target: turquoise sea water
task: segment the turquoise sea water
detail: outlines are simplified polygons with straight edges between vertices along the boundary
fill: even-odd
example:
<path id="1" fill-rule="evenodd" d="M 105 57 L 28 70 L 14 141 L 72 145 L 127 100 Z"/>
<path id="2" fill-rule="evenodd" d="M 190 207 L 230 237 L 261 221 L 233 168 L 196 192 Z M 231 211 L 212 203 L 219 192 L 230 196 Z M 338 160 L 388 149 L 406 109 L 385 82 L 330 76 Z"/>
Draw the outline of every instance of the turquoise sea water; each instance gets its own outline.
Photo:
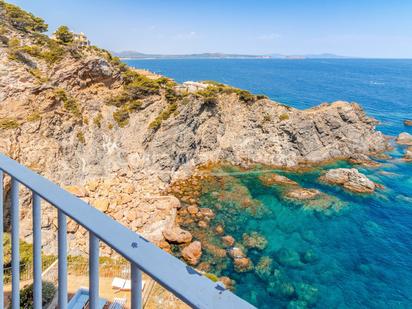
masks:
<path id="1" fill-rule="evenodd" d="M 236 245 L 242 246 L 244 233 L 258 232 L 269 242 L 264 249 L 244 249 L 256 268 L 250 272 L 236 273 L 231 258 L 216 259 L 211 251 L 205 250 L 201 261 L 211 263 L 209 271 L 221 276 L 228 276 L 236 281 L 235 293 L 261 308 L 412 308 L 412 163 L 404 163 L 401 159 L 405 148 L 396 145 L 388 160 L 380 160 L 383 166 L 376 168 L 357 167 L 375 181 L 386 187 L 371 195 L 360 195 L 352 194 L 337 187 L 320 183 L 317 178 L 325 169 L 349 165 L 343 161 L 302 173 L 278 172 L 296 181 L 303 187 L 319 189 L 329 197 L 328 203 L 333 206 L 325 210 L 312 210 L 302 203 L 291 202 L 285 198 L 281 186 L 265 187 L 258 176 L 272 172 L 261 169 L 247 172 L 234 172 L 233 168 L 216 171 L 216 179 L 227 185 L 204 188 L 199 206 L 212 208 L 217 215 L 211 222 L 211 231 L 219 224 L 223 225 L 226 233 L 236 238 Z M 132 65 L 167 75 L 181 82 L 188 80 L 215 80 L 267 95 L 273 99 L 300 108 L 305 108 L 327 101 L 342 100 L 355 101 L 361 104 L 369 114 L 381 121 L 379 128 L 387 135 L 396 135 L 403 131 L 412 133 L 412 129 L 405 127 L 402 122 L 405 118 L 412 118 L 412 60 L 299 60 L 295 61 L 279 60 L 141 60 L 127 62 Z M 256 212 L 244 211 L 240 205 L 245 198 L 251 199 L 260 209 Z M 209 232 L 206 237 L 211 244 L 223 248 L 219 235 Z M 188 222 L 185 227 L 193 230 L 195 235 L 202 233 L 195 223 Z M 263 258 L 272 263 L 267 268 L 257 267 Z M 211 185 L 206 181 L 203 186 Z"/>

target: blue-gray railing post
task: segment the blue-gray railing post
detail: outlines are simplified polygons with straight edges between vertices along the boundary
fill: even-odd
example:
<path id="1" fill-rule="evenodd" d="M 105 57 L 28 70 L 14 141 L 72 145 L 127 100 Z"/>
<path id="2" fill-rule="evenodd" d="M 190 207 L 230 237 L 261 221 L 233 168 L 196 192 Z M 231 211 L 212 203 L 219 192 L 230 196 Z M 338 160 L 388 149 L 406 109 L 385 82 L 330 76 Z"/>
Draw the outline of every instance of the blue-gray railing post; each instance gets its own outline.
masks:
<path id="1" fill-rule="evenodd" d="M 0 274 L 1 278 L 0 283 L 0 308 L 4 308 L 4 289 L 3 285 L 4 275 L 4 269 L 3 264 L 4 260 L 3 255 L 4 252 L 3 247 L 3 243 L 4 235 L 3 231 L 4 227 L 3 216 L 4 211 L 3 210 L 4 203 L 3 198 L 4 198 L 3 193 L 3 172 L 4 171 L 0 170 L 0 242 L 1 240 L 0 247 Z"/>
<path id="2" fill-rule="evenodd" d="M 58 303 L 59 309 L 66 309 L 68 301 L 67 290 L 67 224 L 66 215 L 60 210 L 58 210 Z"/>
<path id="3" fill-rule="evenodd" d="M 130 263 L 131 269 L 131 308 L 134 309 L 141 309 L 142 307 L 142 273 L 140 269 L 138 268 L 136 264 L 132 263 Z"/>
<path id="4" fill-rule="evenodd" d="M 37 194 L 33 192 L 32 198 L 33 202 L 32 201 L 33 236 L 33 267 L 34 271 L 33 282 L 33 305 L 34 309 L 42 309 L 42 268 L 41 245 L 41 199 Z"/>
<path id="5" fill-rule="evenodd" d="M 90 305 L 90 309 L 98 309 L 99 289 L 99 240 L 93 233 L 89 232 L 89 285 Z"/>
<path id="6" fill-rule="evenodd" d="M 11 223 L 12 231 L 11 235 L 12 259 L 11 261 L 12 265 L 12 309 L 20 309 L 20 266 L 19 243 L 19 195 L 19 185 L 17 180 L 12 176 L 11 185 Z"/>

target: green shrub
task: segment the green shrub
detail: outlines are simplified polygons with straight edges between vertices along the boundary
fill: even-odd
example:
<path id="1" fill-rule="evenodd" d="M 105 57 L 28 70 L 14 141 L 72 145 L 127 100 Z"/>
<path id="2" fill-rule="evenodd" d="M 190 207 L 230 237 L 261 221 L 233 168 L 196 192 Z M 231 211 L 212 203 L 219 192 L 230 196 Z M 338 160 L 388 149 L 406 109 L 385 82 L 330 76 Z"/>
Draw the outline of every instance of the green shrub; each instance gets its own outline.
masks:
<path id="1" fill-rule="evenodd" d="M 155 119 L 149 124 L 149 128 L 157 130 L 161 125 L 162 123 L 162 121 L 166 120 L 176 111 L 178 106 L 177 105 L 176 103 L 172 103 L 174 104 L 169 104 Z"/>
<path id="2" fill-rule="evenodd" d="M 61 25 L 54 33 L 55 36 L 58 41 L 63 44 L 68 44 L 73 42 L 74 38 L 74 36 L 67 26 Z"/>
<path id="3" fill-rule="evenodd" d="M 269 98 L 265 95 L 256 95 L 256 99 L 260 100 L 264 99 L 268 99 Z"/>
<path id="4" fill-rule="evenodd" d="M 35 112 L 31 113 L 31 114 L 27 116 L 26 120 L 29 122 L 36 122 L 40 120 L 41 120 L 41 116 L 39 112 Z"/>
<path id="5" fill-rule="evenodd" d="M 205 89 L 198 91 L 197 94 L 204 98 L 204 102 L 210 104 L 216 104 L 218 99 L 218 94 L 230 94 L 234 93 L 238 95 L 240 100 L 246 103 L 252 103 L 256 100 L 256 96 L 245 90 L 240 89 L 232 87 L 219 83 L 211 81 L 207 81 L 203 83 L 206 83 L 210 85 Z"/>
<path id="6" fill-rule="evenodd" d="M 264 122 L 270 122 L 272 120 L 270 115 L 266 114 L 266 116 L 265 114 L 263 118 Z"/>
<path id="7" fill-rule="evenodd" d="M 101 122 L 103 118 L 102 114 L 100 113 L 99 112 L 93 120 L 93 123 L 99 128 L 101 128 Z"/>
<path id="8" fill-rule="evenodd" d="M 237 94 L 239 96 L 239 100 L 243 101 L 245 103 L 253 103 L 256 99 L 256 97 L 248 91 L 244 90 L 238 89 L 233 88 L 233 92 Z"/>
<path id="9" fill-rule="evenodd" d="M 12 4 L 5 3 L 4 1 L 0 1 L 0 8 L 4 9 L 5 13 L 5 17 L 16 29 L 27 32 L 43 32 L 47 31 L 48 27 L 44 20 L 29 13 Z"/>
<path id="10" fill-rule="evenodd" d="M 279 118 L 281 121 L 288 120 L 289 119 L 289 115 L 286 113 L 284 113 L 280 115 Z"/>
<path id="11" fill-rule="evenodd" d="M 30 74 L 37 79 L 40 83 L 44 83 L 48 81 L 48 78 L 43 76 L 42 72 L 37 68 L 30 68 L 29 71 Z"/>
<path id="12" fill-rule="evenodd" d="M 80 143 L 84 144 L 86 143 L 84 133 L 82 131 L 78 131 L 76 135 L 76 136 Z"/>
<path id="13" fill-rule="evenodd" d="M 65 109 L 71 113 L 76 117 L 80 117 L 81 116 L 81 112 L 76 100 L 70 96 L 66 94 L 65 90 L 61 88 L 57 88 L 54 92 L 55 98 L 63 103 L 63 105 L 64 109 Z"/>
<path id="14" fill-rule="evenodd" d="M 129 120 L 130 116 L 128 111 L 123 108 L 118 108 L 113 114 L 113 118 L 121 128 L 125 127 L 129 122 Z"/>
<path id="15" fill-rule="evenodd" d="M 59 62 L 64 56 L 66 52 L 66 50 L 55 41 L 50 39 L 47 43 L 47 49 L 41 53 L 40 57 L 50 64 L 53 64 Z"/>
<path id="16" fill-rule="evenodd" d="M 15 49 L 19 47 L 20 47 L 21 44 L 19 39 L 14 37 L 12 38 L 8 41 L 8 47 L 13 48 L 11 49 Z"/>
<path id="17" fill-rule="evenodd" d="M 0 35 L 3 35 L 7 33 L 7 31 L 6 27 L 5 27 L 1 25 L 0 26 Z"/>
<path id="18" fill-rule="evenodd" d="M 15 129 L 19 127 L 20 125 L 16 119 L 8 118 L 1 118 L 0 121 L 0 130 Z"/>
<path id="19" fill-rule="evenodd" d="M 33 284 L 30 284 L 22 289 L 20 292 L 20 308 L 23 309 L 29 309 L 33 308 L 33 303 L 34 299 L 33 294 Z M 54 284 L 52 282 L 44 281 L 42 283 L 42 307 L 45 308 L 50 304 L 53 299 L 56 292 L 56 288 Z"/>

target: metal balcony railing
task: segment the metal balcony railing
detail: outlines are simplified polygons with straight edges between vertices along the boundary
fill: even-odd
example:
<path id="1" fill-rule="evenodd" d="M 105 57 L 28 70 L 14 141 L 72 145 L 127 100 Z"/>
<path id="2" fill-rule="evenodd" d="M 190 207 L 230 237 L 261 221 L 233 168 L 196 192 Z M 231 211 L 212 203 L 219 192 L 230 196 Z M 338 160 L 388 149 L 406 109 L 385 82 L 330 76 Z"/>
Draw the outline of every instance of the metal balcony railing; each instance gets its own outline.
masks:
<path id="1" fill-rule="evenodd" d="M 0 239 L 2 240 L 4 228 L 3 217 L 4 213 L 3 186 L 4 173 L 11 177 L 10 201 L 12 260 L 12 286 L 11 305 L 12 309 L 20 309 L 20 267 L 19 244 L 19 185 L 23 185 L 32 191 L 33 244 L 33 283 L 34 309 L 42 309 L 41 213 L 41 198 L 57 209 L 58 215 L 58 305 L 60 309 L 66 309 L 68 304 L 67 283 L 67 217 L 69 217 L 86 229 L 89 233 L 89 305 L 91 309 L 97 308 L 99 296 L 99 241 L 109 246 L 130 262 L 131 272 L 131 305 L 133 309 L 142 307 L 142 271 L 148 275 L 191 307 L 198 308 L 253 308 L 253 306 L 235 295 L 218 283 L 214 283 L 178 259 L 160 249 L 142 237 L 58 186 L 6 156 L 0 153 Z M 3 277 L 3 241 L 0 242 L 0 273 L 2 277 L 0 283 L 0 308 L 4 308 Z"/>

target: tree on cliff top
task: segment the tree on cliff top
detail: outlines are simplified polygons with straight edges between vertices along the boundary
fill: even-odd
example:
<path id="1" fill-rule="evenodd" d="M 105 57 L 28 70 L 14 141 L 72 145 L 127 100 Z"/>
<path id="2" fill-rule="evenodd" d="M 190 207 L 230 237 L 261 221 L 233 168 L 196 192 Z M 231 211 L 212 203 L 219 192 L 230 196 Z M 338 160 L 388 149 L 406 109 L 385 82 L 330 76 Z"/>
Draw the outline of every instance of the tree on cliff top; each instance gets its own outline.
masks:
<path id="1" fill-rule="evenodd" d="M 32 14 L 25 11 L 14 5 L 5 2 L 0 0 L 0 15 L 4 15 L 5 20 L 10 22 L 12 26 L 19 30 L 27 32 L 44 32 L 48 30 L 48 26 L 42 18 L 37 17 Z"/>
<path id="2" fill-rule="evenodd" d="M 74 36 L 72 32 L 70 31 L 68 27 L 63 25 L 64 26 L 61 26 L 56 30 L 54 34 L 57 40 L 62 43 L 64 44 L 68 44 L 74 41 Z"/>

